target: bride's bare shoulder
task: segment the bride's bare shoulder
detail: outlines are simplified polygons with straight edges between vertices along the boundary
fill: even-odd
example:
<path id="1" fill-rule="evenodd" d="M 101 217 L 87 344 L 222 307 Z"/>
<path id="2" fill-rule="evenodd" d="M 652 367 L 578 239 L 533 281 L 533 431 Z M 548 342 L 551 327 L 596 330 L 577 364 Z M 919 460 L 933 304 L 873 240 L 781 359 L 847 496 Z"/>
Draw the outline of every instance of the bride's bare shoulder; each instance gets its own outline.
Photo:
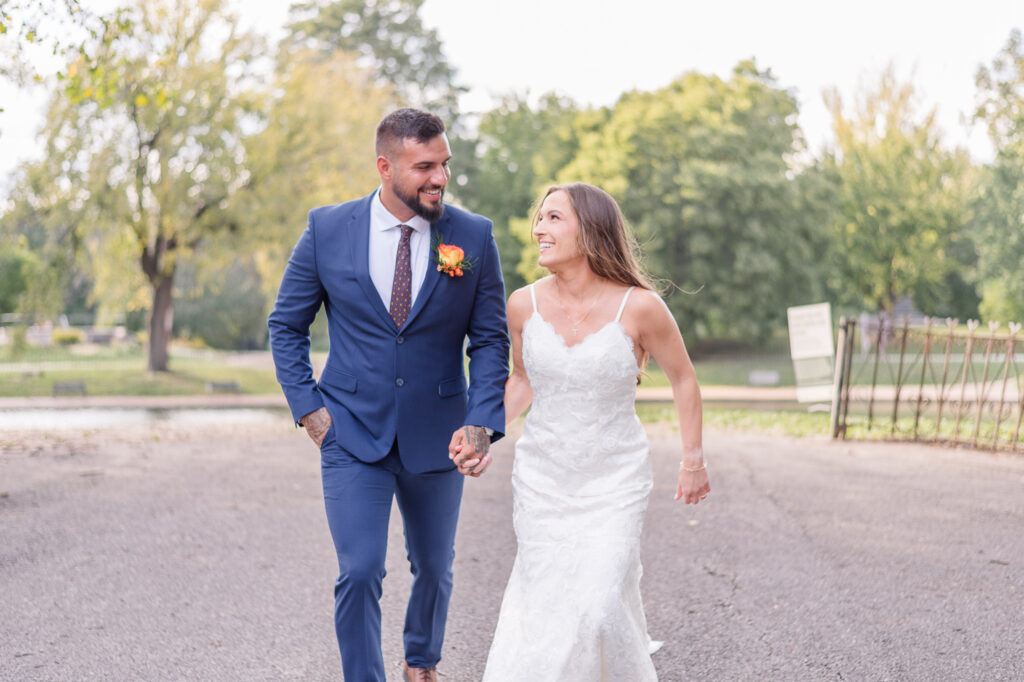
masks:
<path id="1" fill-rule="evenodd" d="M 667 305 L 658 293 L 649 289 L 637 288 L 630 299 L 627 311 L 631 309 L 634 316 L 643 324 L 648 324 L 655 321 L 664 321 L 665 317 L 672 318 Z"/>
<path id="2" fill-rule="evenodd" d="M 509 297 L 507 305 L 509 319 L 512 324 L 521 323 L 526 320 L 533 311 L 533 304 L 531 299 L 530 284 L 514 291 Z"/>

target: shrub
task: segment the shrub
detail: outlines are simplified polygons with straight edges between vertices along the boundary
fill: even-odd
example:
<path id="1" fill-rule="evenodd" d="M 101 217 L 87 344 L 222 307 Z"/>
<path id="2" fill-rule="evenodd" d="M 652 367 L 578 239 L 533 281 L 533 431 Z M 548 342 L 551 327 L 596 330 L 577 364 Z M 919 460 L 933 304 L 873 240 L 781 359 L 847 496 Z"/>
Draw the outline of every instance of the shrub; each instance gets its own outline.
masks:
<path id="1" fill-rule="evenodd" d="M 74 328 L 55 328 L 52 333 L 53 342 L 61 346 L 70 346 L 82 342 L 85 338 L 84 334 L 81 330 Z"/>

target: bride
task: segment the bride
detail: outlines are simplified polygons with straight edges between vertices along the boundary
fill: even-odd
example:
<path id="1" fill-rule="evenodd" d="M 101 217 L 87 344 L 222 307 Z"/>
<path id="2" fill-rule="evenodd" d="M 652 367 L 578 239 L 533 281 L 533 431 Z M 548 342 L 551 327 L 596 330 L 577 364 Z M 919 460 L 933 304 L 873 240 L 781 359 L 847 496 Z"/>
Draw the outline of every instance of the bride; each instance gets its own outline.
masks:
<path id="1" fill-rule="evenodd" d="M 550 187 L 543 200 L 532 229 L 540 250 L 538 263 L 552 274 L 512 294 L 507 305 L 514 367 L 505 387 L 506 421 L 512 421 L 533 403 L 516 447 L 513 468 L 514 520 L 518 549 L 487 663 L 484 682 L 601 680 L 638 682 L 656 679 L 640 593 L 640 536 L 652 480 L 648 443 L 634 406 L 637 378 L 649 356 L 654 358 L 670 380 L 682 434 L 682 455 L 675 498 L 694 504 L 708 496 L 710 488 L 701 447 L 701 398 L 694 371 L 676 323 L 663 301 L 653 292 L 633 254 L 634 243 L 617 204 L 607 193 L 591 185 L 576 183 Z M 490 460 L 462 458 L 453 456 L 461 472 L 478 477 Z"/>

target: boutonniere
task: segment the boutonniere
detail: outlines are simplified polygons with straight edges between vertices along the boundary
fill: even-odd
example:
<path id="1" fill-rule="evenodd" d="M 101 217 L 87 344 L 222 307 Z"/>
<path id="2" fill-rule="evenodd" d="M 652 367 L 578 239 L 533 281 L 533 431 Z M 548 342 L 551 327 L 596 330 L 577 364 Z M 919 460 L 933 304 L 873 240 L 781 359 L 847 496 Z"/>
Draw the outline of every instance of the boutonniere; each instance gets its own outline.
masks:
<path id="1" fill-rule="evenodd" d="M 453 244 L 447 244 L 441 239 L 434 248 L 437 255 L 437 270 L 452 277 L 461 277 L 466 271 L 470 271 L 473 266 L 473 260 L 466 257 L 464 250 L 460 247 Z"/>

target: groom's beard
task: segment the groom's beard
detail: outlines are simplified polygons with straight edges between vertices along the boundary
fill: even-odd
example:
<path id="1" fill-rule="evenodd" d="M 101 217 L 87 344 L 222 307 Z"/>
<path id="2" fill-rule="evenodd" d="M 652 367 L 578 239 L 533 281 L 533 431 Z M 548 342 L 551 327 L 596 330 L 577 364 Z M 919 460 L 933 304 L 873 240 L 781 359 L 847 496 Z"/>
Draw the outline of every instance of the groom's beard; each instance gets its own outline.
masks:
<path id="1" fill-rule="evenodd" d="M 444 209 L 444 187 L 427 187 L 419 188 L 412 193 L 408 193 L 404 188 L 396 183 L 393 187 L 395 195 L 412 210 L 418 215 L 430 222 L 436 221 L 443 215 Z M 435 207 L 423 204 L 419 199 L 419 191 L 424 190 L 432 190 L 435 189 L 440 189 L 439 199 Z"/>

